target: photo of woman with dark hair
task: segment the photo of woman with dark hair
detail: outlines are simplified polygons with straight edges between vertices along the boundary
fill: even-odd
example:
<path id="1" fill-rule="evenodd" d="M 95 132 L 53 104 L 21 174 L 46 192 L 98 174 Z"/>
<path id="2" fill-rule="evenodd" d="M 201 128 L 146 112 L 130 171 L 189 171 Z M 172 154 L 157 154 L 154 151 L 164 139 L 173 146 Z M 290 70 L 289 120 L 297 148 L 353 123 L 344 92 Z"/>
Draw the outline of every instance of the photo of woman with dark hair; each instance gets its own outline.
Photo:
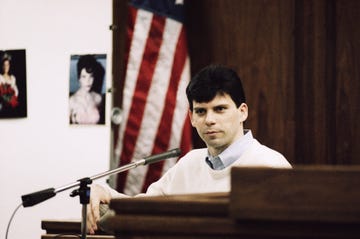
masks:
<path id="1" fill-rule="evenodd" d="M 69 108 L 69 114 L 70 124 L 104 124 L 104 114 L 105 98 L 102 92 L 105 72 L 104 68 L 101 63 L 97 61 L 94 55 L 81 55 L 78 59 L 76 67 L 77 75 L 78 89 L 72 93 L 70 91 Z"/>
<path id="2" fill-rule="evenodd" d="M 0 63 L 1 61 L 0 70 L 0 118 L 13 118 L 26 117 L 27 113 L 26 84 L 26 57 L 25 50 L 19 49 L 21 50 L 10 50 L 0 51 Z"/>

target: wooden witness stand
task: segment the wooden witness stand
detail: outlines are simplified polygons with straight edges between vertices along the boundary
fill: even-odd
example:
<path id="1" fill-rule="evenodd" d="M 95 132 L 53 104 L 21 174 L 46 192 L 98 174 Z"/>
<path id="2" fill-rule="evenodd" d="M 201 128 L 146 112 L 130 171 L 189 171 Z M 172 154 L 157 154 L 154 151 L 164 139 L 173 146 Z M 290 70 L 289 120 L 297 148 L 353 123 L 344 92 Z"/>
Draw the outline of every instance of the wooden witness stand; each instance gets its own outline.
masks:
<path id="1" fill-rule="evenodd" d="M 330 166 L 300 166 L 293 169 L 248 168 L 233 168 L 231 179 L 232 189 L 230 193 L 222 193 L 183 195 L 113 199 L 110 204 L 116 215 L 106 218 L 107 227 L 113 231 L 112 235 L 92 235 L 88 239 L 115 238 L 137 239 L 144 238 L 258 238 L 327 238 L 331 239 L 360 238 L 360 167 Z M 52 238 L 57 234 L 68 231 L 69 227 L 80 232 L 80 222 L 70 222 L 48 221 L 44 220 L 41 227 L 46 230 L 46 234 L 42 236 L 43 239 Z M 71 237 L 59 236 L 56 238 L 77 238 Z"/>

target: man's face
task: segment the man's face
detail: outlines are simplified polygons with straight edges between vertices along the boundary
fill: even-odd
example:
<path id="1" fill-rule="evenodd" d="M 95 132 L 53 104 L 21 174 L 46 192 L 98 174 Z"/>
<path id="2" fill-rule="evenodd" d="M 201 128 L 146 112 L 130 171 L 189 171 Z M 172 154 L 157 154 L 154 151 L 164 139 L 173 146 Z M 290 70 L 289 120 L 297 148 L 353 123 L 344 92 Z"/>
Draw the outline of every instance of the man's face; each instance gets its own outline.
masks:
<path id="1" fill-rule="evenodd" d="M 192 126 L 196 128 L 199 135 L 206 144 L 210 152 L 213 156 L 217 155 L 227 148 L 232 143 L 243 135 L 243 123 L 246 119 L 248 114 L 247 104 L 243 103 L 237 108 L 235 103 L 228 94 L 221 95 L 217 94 L 210 102 L 202 103 L 193 101 L 193 111 L 189 111 L 189 115 L 191 120 Z"/>

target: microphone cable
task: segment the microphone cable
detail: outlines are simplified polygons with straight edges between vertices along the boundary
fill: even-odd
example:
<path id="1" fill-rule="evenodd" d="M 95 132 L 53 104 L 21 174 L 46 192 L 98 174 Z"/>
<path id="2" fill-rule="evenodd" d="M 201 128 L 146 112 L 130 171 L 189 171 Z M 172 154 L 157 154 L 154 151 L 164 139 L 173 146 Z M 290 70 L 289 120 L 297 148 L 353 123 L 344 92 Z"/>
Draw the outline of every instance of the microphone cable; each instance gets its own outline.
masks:
<path id="1" fill-rule="evenodd" d="M 5 239 L 8 239 L 8 235 L 10 226 L 13 219 L 15 215 L 18 210 L 22 205 L 22 203 L 20 203 L 13 212 L 11 216 L 7 226 Z"/>
<path id="2" fill-rule="evenodd" d="M 14 217 L 16 213 L 23 204 L 21 203 L 20 203 L 13 212 L 8 223 L 6 231 L 5 239 L 8 239 L 8 237 L 10 226 Z M 64 235 L 69 235 L 77 237 L 81 239 L 81 235 L 76 234 L 72 234 L 62 233 L 63 234 L 58 234 L 53 238 L 59 238 Z"/>

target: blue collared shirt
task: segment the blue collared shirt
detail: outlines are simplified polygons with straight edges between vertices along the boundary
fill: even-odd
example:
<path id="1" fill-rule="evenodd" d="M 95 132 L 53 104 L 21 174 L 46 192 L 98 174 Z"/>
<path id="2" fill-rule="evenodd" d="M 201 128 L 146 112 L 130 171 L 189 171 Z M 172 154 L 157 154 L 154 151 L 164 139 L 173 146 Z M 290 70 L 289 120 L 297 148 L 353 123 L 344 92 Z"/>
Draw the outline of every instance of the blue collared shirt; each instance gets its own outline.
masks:
<path id="1" fill-rule="evenodd" d="M 253 139 L 253 136 L 251 130 L 244 130 L 244 135 L 238 139 L 234 142 L 221 153 L 218 155 L 214 157 L 209 154 L 209 152 L 206 158 L 206 162 L 212 169 L 216 170 L 220 170 L 225 168 L 229 166 L 241 157 L 245 151 L 251 143 Z"/>

